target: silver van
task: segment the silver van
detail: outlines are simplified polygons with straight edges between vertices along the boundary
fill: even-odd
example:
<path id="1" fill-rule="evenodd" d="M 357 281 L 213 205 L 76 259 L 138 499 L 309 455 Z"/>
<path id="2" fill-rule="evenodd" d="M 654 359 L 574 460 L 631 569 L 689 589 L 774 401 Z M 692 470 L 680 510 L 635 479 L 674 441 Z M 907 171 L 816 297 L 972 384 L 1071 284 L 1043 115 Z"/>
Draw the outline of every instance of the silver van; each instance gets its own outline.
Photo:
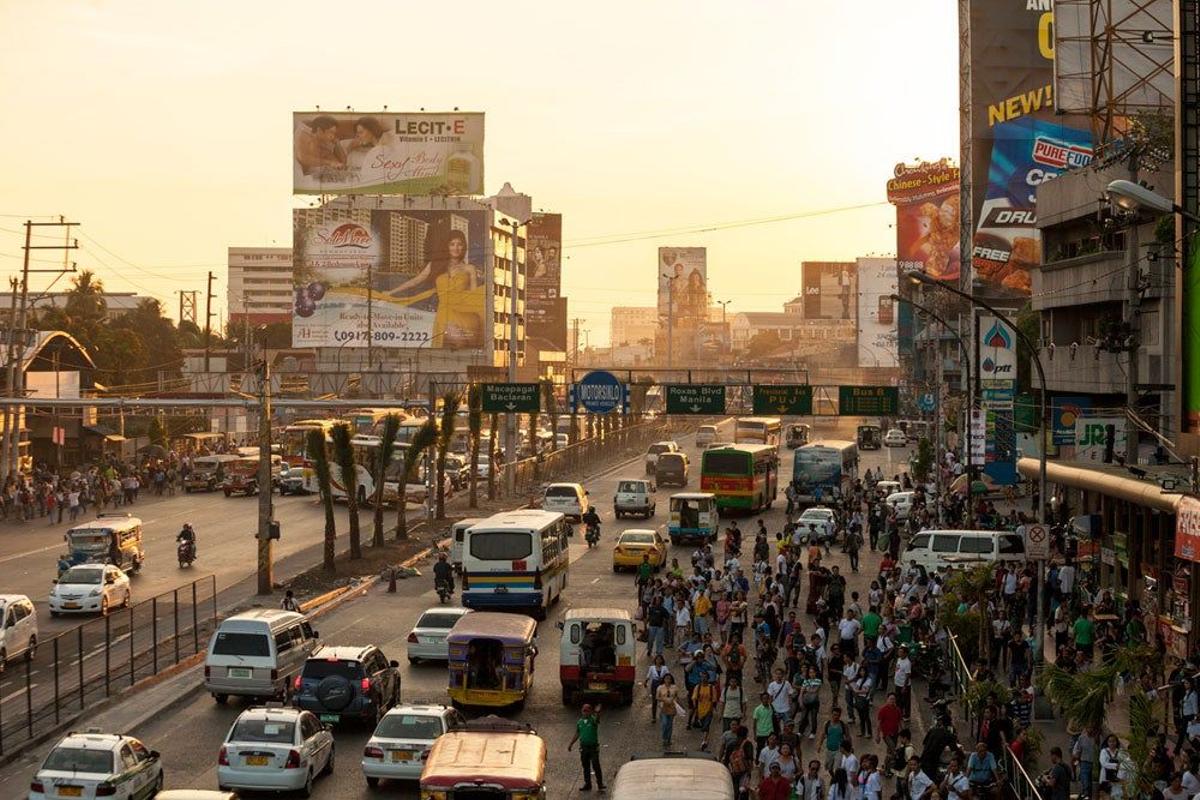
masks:
<path id="1" fill-rule="evenodd" d="M 1025 562 L 1025 547 L 1023 537 L 1012 531 L 966 530 L 945 530 L 927 529 L 913 536 L 901 557 L 901 565 L 907 565 L 912 562 L 930 572 L 943 568 L 968 568 L 973 565 L 1012 561 Z"/>
<path id="2" fill-rule="evenodd" d="M 449 559 L 453 568 L 457 571 L 461 571 L 463 555 L 463 544 L 466 530 L 475 524 L 482 521 L 482 518 L 467 518 L 456 522 L 451 525 L 451 542 Z"/>
<path id="3" fill-rule="evenodd" d="M 205 688 L 222 704 L 230 695 L 263 698 L 287 698 L 293 677 L 301 671 L 308 657 L 318 644 L 318 636 L 303 614 L 277 609 L 260 609 L 232 616 L 221 623 L 210 640 L 205 661 Z"/>

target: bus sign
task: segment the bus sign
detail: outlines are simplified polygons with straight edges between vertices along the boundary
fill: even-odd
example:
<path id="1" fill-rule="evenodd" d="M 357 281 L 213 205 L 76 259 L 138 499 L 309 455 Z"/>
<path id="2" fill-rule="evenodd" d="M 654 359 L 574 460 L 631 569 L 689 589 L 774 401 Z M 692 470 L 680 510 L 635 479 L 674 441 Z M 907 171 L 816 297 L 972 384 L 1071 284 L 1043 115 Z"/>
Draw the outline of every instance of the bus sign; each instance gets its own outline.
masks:
<path id="1" fill-rule="evenodd" d="M 484 383 L 482 387 L 481 404 L 483 413 L 540 413 L 541 388 L 538 383 Z"/>
<path id="2" fill-rule="evenodd" d="M 665 386 L 665 395 L 666 411 L 669 414 L 720 415 L 725 413 L 725 386 L 705 384 L 674 384 Z"/>
<path id="3" fill-rule="evenodd" d="M 871 416 L 894 415 L 899 413 L 899 388 L 892 386 L 839 386 L 839 416 Z"/>
<path id="4" fill-rule="evenodd" d="M 808 415 L 812 414 L 812 390 L 810 385 L 753 385 L 753 414 Z"/>

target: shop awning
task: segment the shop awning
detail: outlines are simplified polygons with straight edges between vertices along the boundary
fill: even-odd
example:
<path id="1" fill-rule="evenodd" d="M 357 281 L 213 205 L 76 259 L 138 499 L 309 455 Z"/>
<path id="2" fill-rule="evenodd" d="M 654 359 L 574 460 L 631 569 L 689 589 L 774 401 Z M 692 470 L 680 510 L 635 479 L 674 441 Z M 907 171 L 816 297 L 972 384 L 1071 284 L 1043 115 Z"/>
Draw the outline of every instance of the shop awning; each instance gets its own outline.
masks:
<path id="1" fill-rule="evenodd" d="M 105 441 L 115 443 L 126 441 L 126 437 L 97 426 L 91 426 L 83 425 L 82 429 L 84 433 L 103 438 Z"/>
<path id="2" fill-rule="evenodd" d="M 1080 462 L 1047 461 L 1047 479 L 1049 483 L 1085 490 L 1120 499 L 1145 507 L 1174 514 L 1182 495 L 1177 492 L 1164 491 L 1157 483 L 1115 473 L 1115 467 L 1099 468 Z M 1026 457 L 1018 460 L 1018 469 L 1025 478 L 1037 480 L 1039 476 L 1039 459 Z"/>

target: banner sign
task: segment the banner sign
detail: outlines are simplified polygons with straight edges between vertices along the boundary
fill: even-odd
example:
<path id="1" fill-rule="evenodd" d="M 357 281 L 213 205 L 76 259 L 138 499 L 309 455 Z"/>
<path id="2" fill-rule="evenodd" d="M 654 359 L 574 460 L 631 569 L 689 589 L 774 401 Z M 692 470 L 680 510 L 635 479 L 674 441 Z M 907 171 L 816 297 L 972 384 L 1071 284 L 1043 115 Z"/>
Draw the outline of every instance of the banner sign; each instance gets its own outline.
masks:
<path id="1" fill-rule="evenodd" d="M 1068 445 L 1074 445 L 1076 441 L 1076 421 L 1090 412 L 1092 408 L 1092 401 L 1090 397 L 1082 396 L 1061 396 L 1051 398 L 1051 417 L 1053 436 L 1053 444 L 1059 446 Z"/>
<path id="2" fill-rule="evenodd" d="M 484 113 L 408 113 L 298 112 L 293 114 L 293 193 L 298 194 L 338 194 L 483 195 Z"/>
<path id="3" fill-rule="evenodd" d="M 753 385 L 753 413 L 757 415 L 779 414 L 784 415 L 812 415 L 812 387 L 808 385 Z"/>
<path id="4" fill-rule="evenodd" d="M 801 262 L 804 319 L 853 320 L 857 311 L 857 262 Z"/>
<path id="5" fill-rule="evenodd" d="M 896 259 L 860 258 L 857 262 L 858 287 L 857 302 L 857 363 L 859 367 L 895 367 L 899 366 L 898 349 L 898 335 L 895 302 L 892 298 L 898 291 L 898 276 Z"/>
<path id="6" fill-rule="evenodd" d="M 475 349 L 483 347 L 486 302 L 484 265 L 491 264 L 492 252 L 486 211 L 425 211 L 310 208 L 293 210 L 294 290 L 293 347 L 366 347 L 369 333 L 375 347 Z"/>
<path id="7" fill-rule="evenodd" d="M 959 282 L 961 267 L 960 207 L 960 170 L 947 157 L 936 162 L 896 165 L 893 178 L 887 183 L 887 200 L 896 207 L 897 260 L 901 272 L 921 271 L 938 280 Z"/>
<path id="8" fill-rule="evenodd" d="M 1179 501 L 1176 507 L 1176 521 L 1174 554 L 1176 558 L 1192 562 L 1200 563 L 1200 499 L 1185 495 L 1180 497 Z"/>

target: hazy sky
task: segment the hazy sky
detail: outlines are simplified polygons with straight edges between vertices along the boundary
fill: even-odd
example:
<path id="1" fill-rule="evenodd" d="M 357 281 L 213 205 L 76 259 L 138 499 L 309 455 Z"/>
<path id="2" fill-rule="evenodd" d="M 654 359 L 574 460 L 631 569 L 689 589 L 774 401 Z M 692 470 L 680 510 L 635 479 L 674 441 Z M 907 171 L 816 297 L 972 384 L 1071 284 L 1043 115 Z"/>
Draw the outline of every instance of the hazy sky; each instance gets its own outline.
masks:
<path id="1" fill-rule="evenodd" d="M 323 109 L 476 110 L 487 112 L 486 181 L 489 194 L 507 181 L 534 197 L 534 207 L 564 213 L 564 291 L 593 344 L 607 341 L 610 306 L 653 304 L 658 245 L 706 246 L 713 299 L 733 301 L 730 310 L 776 310 L 799 289 L 799 262 L 893 252 L 892 209 L 884 204 L 884 185 L 896 161 L 957 155 L 957 20 L 950 0 L 608 2 L 327 2 L 256 0 L 0 0 L 0 267 L 8 278 L 20 266 L 20 221 L 27 215 L 63 214 L 82 224 L 78 264 L 100 274 L 108 288 L 153 294 L 175 311 L 177 290 L 203 289 L 206 270 L 216 270 L 223 311 L 227 246 L 291 244 L 291 111 L 320 105 Z M 793 215 L 875 203 L 863 210 L 702 232 L 708 225 Z M 586 243 L 636 234 L 695 231 L 600 246 Z"/>

